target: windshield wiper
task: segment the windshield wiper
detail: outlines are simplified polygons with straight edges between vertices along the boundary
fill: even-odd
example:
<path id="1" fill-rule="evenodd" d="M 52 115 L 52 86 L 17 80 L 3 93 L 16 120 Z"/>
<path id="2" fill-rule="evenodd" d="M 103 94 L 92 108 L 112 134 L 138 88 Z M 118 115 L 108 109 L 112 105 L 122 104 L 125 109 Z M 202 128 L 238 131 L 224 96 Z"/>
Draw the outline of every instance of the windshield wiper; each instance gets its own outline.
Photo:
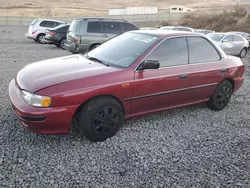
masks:
<path id="1" fill-rule="evenodd" d="M 87 59 L 95 61 L 105 65 L 108 67 L 111 66 L 109 64 L 98 59 L 97 58 L 88 56 L 88 54 L 85 55 L 85 56 Z"/>

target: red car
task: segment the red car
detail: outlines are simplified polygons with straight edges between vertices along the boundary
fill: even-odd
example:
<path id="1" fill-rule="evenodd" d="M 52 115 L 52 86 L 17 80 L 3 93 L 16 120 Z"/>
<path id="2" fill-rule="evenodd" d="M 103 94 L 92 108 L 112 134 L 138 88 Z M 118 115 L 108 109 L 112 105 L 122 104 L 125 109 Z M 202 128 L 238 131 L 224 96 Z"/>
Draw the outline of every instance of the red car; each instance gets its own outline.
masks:
<path id="1" fill-rule="evenodd" d="M 173 31 L 156 31 L 152 30 L 144 31 L 139 30 L 124 33 L 104 43 L 95 49 L 83 55 L 74 55 L 47 60 L 30 64 L 19 71 L 15 79 L 10 82 L 9 89 L 9 94 L 14 111 L 25 127 L 33 132 L 50 134 L 55 133 L 70 133 L 72 119 L 77 119 L 79 128 L 90 141 L 102 141 L 114 135 L 118 130 L 124 119 L 197 103 L 207 102 L 208 107 L 216 111 L 221 110 L 227 105 L 232 94 L 236 92 L 243 84 L 245 66 L 240 58 L 227 55 L 207 37 L 197 33 Z"/>

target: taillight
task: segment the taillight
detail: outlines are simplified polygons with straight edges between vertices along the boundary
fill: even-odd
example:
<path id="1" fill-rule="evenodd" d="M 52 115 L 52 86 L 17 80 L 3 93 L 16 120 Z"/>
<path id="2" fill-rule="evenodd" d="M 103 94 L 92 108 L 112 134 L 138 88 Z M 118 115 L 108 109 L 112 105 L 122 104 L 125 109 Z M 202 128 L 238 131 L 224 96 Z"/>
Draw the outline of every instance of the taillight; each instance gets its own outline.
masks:
<path id="1" fill-rule="evenodd" d="M 51 32 L 51 30 L 48 34 L 52 36 L 56 34 L 55 32 Z"/>
<path id="2" fill-rule="evenodd" d="M 78 44 L 78 40 L 76 39 L 74 39 L 74 44 Z"/>
<path id="3" fill-rule="evenodd" d="M 38 31 L 33 31 L 32 34 L 34 34 Z"/>

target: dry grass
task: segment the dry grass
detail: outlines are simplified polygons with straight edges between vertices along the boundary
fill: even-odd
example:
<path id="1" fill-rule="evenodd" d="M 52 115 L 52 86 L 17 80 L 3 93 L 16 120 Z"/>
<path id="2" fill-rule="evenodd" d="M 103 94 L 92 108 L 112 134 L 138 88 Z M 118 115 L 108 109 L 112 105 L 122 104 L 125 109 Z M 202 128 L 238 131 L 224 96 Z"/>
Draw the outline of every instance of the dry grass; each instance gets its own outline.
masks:
<path id="1" fill-rule="evenodd" d="M 223 13 L 216 15 L 209 15 L 195 14 L 195 13 L 184 16 L 179 22 L 174 24 L 170 22 L 167 22 L 161 24 L 163 25 L 180 25 L 187 26 L 198 29 L 209 29 L 214 30 L 218 32 L 237 31 L 241 31 L 250 33 L 250 16 L 248 13 L 246 8 L 238 6 L 235 6 L 233 10 L 229 11 L 224 11 Z"/>

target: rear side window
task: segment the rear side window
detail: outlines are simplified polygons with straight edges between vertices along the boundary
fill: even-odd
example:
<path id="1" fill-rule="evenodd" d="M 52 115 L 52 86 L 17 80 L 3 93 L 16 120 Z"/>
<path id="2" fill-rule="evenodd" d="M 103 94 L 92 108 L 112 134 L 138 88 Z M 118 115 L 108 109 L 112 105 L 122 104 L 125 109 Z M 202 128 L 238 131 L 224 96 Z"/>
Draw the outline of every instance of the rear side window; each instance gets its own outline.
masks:
<path id="1" fill-rule="evenodd" d="M 30 25 L 35 25 L 35 24 L 38 20 L 36 18 L 35 21 L 34 19 Z"/>
<path id="2" fill-rule="evenodd" d="M 60 25 L 60 23 L 51 21 L 42 21 L 40 24 L 40 26 L 45 27 L 53 28 L 59 25 Z"/>
<path id="3" fill-rule="evenodd" d="M 240 36 L 234 35 L 233 36 L 233 40 L 237 42 L 238 41 L 243 41 L 243 40 Z"/>
<path id="4" fill-rule="evenodd" d="M 148 59 L 155 59 L 159 60 L 160 66 L 161 67 L 165 67 L 181 65 L 187 65 L 188 63 L 188 51 L 187 42 L 186 38 L 182 37 L 180 38 L 176 38 L 168 39 L 159 44 L 154 50 L 147 58 Z"/>
<path id="5" fill-rule="evenodd" d="M 75 32 L 77 32 L 81 23 L 81 21 L 79 20 L 73 20 L 71 23 L 69 28 L 68 31 Z"/>
<path id="6" fill-rule="evenodd" d="M 119 22 L 105 22 L 106 27 L 107 31 L 107 33 L 114 34 L 118 34 L 122 33 L 121 27 L 121 23 Z"/>
<path id="7" fill-rule="evenodd" d="M 188 41 L 190 58 L 190 64 L 198 63 L 211 62 L 218 61 L 220 60 L 220 56 L 217 51 L 209 41 L 204 38 L 200 37 L 187 37 Z"/>
<path id="8" fill-rule="evenodd" d="M 233 40 L 233 35 L 229 35 L 227 36 L 222 40 L 234 41 Z"/>
<path id="9" fill-rule="evenodd" d="M 138 30 L 140 29 L 135 26 L 135 25 L 128 23 L 122 23 L 124 31 L 130 31 L 134 30 Z"/>
<path id="10" fill-rule="evenodd" d="M 98 21 L 90 21 L 88 22 L 87 31 L 89 33 L 102 33 L 102 23 Z"/>

